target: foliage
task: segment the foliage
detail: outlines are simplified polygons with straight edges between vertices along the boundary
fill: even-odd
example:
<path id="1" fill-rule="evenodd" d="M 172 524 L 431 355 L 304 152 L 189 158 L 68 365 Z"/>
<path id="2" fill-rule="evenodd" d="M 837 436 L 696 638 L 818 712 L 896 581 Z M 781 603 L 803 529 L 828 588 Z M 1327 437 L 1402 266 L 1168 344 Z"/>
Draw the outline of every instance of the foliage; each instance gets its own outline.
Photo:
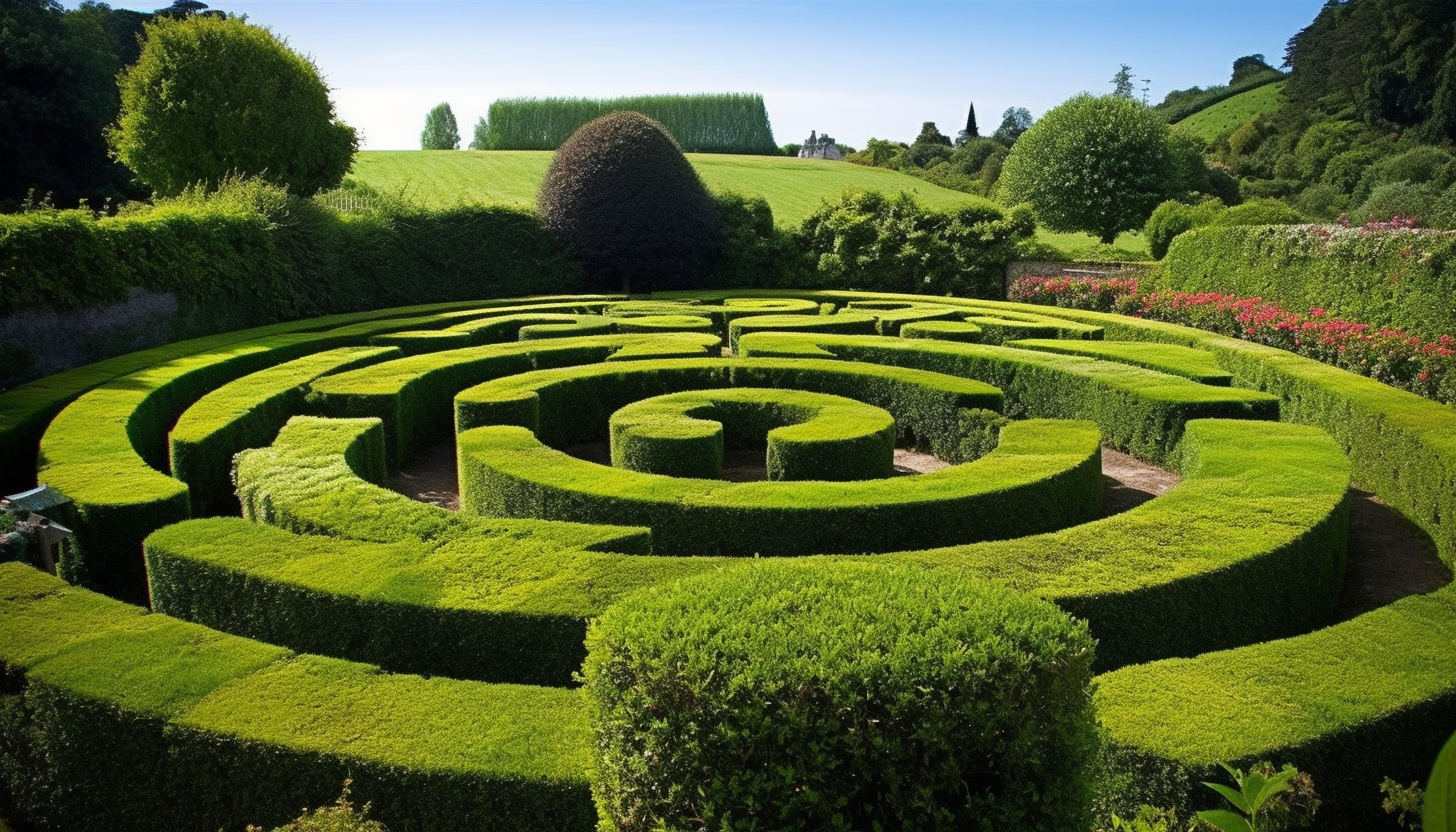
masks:
<path id="1" fill-rule="evenodd" d="M 1282 73 L 1273 70 L 1224 86 L 1212 86 L 1205 89 L 1194 87 L 1190 89 L 1170 92 L 1163 101 L 1154 107 L 1155 111 L 1170 124 L 1179 124 L 1192 129 L 1195 116 L 1199 116 L 1223 103 L 1275 84 L 1287 77 Z M 1271 98 L 1277 101 L 1279 88 L 1275 87 L 1254 97 L 1261 101 Z M 1211 140 L 1221 131 L 1215 130 L 1212 136 L 1207 130 L 1199 129 L 1198 134 L 1206 140 Z"/>
<path id="2" fill-rule="evenodd" d="M 115 119 L 119 105 L 115 75 L 138 56 L 136 37 L 148 15 L 90 2 L 68 11 L 52 0 L 13 0 L 0 7 L 0 113 L 0 160 L 0 211 L 15 211 L 31 191 L 59 206 L 74 206 L 82 199 L 98 210 L 108 202 L 145 197 L 146 190 L 133 183 L 131 172 L 110 158 L 101 132 Z"/>
<path id="3" fill-rule="evenodd" d="M 1010 107 L 1003 114 L 1002 121 L 991 137 L 1005 146 L 1010 147 L 1014 145 L 1020 137 L 1024 133 L 1033 125 L 1033 119 L 1029 111 L 1023 107 Z"/>
<path id="4" fill-rule="evenodd" d="M 1149 251 L 1155 259 L 1162 259 L 1173 239 L 1180 234 L 1197 227 L 1210 224 L 1224 212 L 1225 208 L 1222 202 L 1213 197 L 1192 205 L 1176 200 L 1168 200 L 1158 205 L 1142 228 L 1142 232 L 1148 241 Z"/>
<path id="5" fill-rule="evenodd" d="M 1242 56 L 1234 61 L 1229 85 L 1233 86 L 1245 81 L 1277 70 L 1268 64 L 1263 54 L 1254 54 L 1246 56 Z"/>
<path id="6" fill-rule="evenodd" d="M 1303 223 L 1303 217 L 1284 201 L 1270 199 L 1251 199 L 1241 204 L 1232 206 L 1217 212 L 1207 225 L 1218 226 L 1290 225 Z"/>
<path id="7" fill-rule="evenodd" d="M 1125 820 L 1114 813 L 1110 817 L 1110 824 L 1106 832 L 1185 832 L 1187 824 L 1181 822 L 1176 810 L 1156 807 L 1144 804 L 1138 808 L 1137 813 Z"/>
<path id="8" fill-rule="evenodd" d="M 1456 315 L 1448 302 L 1456 266 L 1456 234 L 1411 228 L 1404 223 L 1345 228 L 1339 225 L 1297 225 L 1207 226 L 1182 234 L 1173 241 L 1163 262 L 1164 288 L 1184 291 L 1225 293 L 1243 297 L 1259 296 L 1294 310 L 1322 308 L 1350 320 L 1362 320 L 1380 327 L 1400 328 L 1429 339 L 1456 332 Z"/>
<path id="9" fill-rule="evenodd" d="M 1402 827 L 1416 832 L 1420 832 L 1422 824 L 1422 809 L 1423 793 L 1418 781 L 1414 781 L 1408 786 L 1403 786 L 1397 781 L 1386 776 L 1379 787 L 1383 797 L 1381 806 L 1388 815 L 1395 815 L 1397 823 Z"/>
<path id="10" fill-rule="evenodd" d="M 799 234 L 817 285 L 854 288 L 869 291 L 892 291 L 991 298 L 1001 295 L 1005 264 L 1012 259 L 1016 243 L 1034 233 L 1034 217 L 1024 208 L 1006 213 L 986 200 L 954 211 L 931 211 L 906 194 L 891 198 L 878 192 L 846 192 L 837 203 L 827 203 L 804 221 Z"/>
<path id="11" fill-rule="evenodd" d="M 968 105 L 967 119 L 965 126 L 956 137 L 956 146 L 959 147 L 969 141 L 980 137 L 975 112 L 974 103 Z"/>
<path id="12" fill-rule="evenodd" d="M 1277 771 L 1267 761 L 1253 764 L 1247 772 L 1222 764 L 1236 784 L 1237 790 L 1221 784 L 1204 783 L 1221 795 L 1238 811 L 1210 810 L 1197 812 L 1198 818 L 1224 832 L 1276 832 L 1309 826 L 1320 804 L 1309 777 L 1288 764 Z"/>
<path id="13" fill-rule="evenodd" d="M 999 187 L 1010 201 L 1030 203 L 1042 223 L 1056 231 L 1084 230 L 1097 234 L 1103 243 L 1112 243 L 1119 232 L 1141 227 L 1158 203 L 1171 196 L 1169 183 L 1177 173 L 1167 127 L 1140 102 L 1116 96 L 1095 97 L 1084 93 L 1052 109 L 1018 140 L 1003 168 Z"/>
<path id="14" fill-rule="evenodd" d="M 956 573 L 928 574 L 919 569 L 763 560 L 732 570 L 648 591 L 608 610 L 590 627 L 582 682 L 600 751 L 593 793 L 609 828 L 686 827 L 800 829 L 960 829 L 975 820 L 996 828 L 1071 829 L 1087 820 L 1087 761 L 1096 739 L 1087 690 L 1093 644 L 1083 628 L 1044 603 Z"/>
<path id="15" fill-rule="evenodd" d="M 1444 743 L 1437 757 L 1429 778 L 1422 806 L 1422 821 L 1425 832 L 1449 832 L 1456 827 L 1456 733 Z"/>
<path id="16" fill-rule="evenodd" d="M 1118 97 L 1132 99 L 1134 95 L 1133 77 L 1131 67 L 1126 64 L 1121 64 L 1119 70 L 1114 76 L 1110 83 L 1114 86 L 1114 90 L 1111 94 Z"/>
<path id="17" fill-rule="evenodd" d="M 1306 314 L 1291 312 L 1274 302 L 1209 292 L 1194 293 L 1149 289 L 1132 280 L 1026 277 L 1013 282 L 1008 296 L 1011 300 L 1095 311 L 1109 311 L 1194 327 L 1287 350 L 1447 404 L 1456 404 L 1456 338 L 1446 334 L 1429 341 L 1397 329 L 1378 328 L 1341 319 L 1318 307 Z"/>
<path id="18" fill-rule="evenodd" d="M 444 102 L 432 108 L 427 114 L 424 129 L 421 135 L 421 147 L 425 150 L 458 150 L 460 146 L 460 138 L 456 118 L 448 102 Z"/>
<path id="19" fill-rule="evenodd" d="M 312 62 L 290 49 L 268 31 L 237 18 L 194 16 L 182 19 L 163 18 L 147 25 L 141 56 L 120 78 L 121 108 L 117 125 L 107 135 L 117 157 L 161 195 L 172 196 L 195 184 L 214 189 L 230 176 L 257 176 L 284 187 L 295 195 L 308 196 L 339 183 L 350 166 L 358 143 L 354 129 L 337 120 L 327 87 Z"/>
<path id="20" fill-rule="evenodd" d="M 346 778 L 341 794 L 333 805 L 317 808 L 311 813 L 306 813 L 290 823 L 274 828 L 271 832 L 389 832 L 382 823 L 367 818 L 370 806 L 367 802 L 357 813 L 349 798 L 351 781 Z M 262 827 L 248 825 L 248 832 L 263 832 Z"/>
<path id="21" fill-rule="evenodd" d="M 635 111 L 657 121 L 686 152 L 698 152 L 779 155 L 763 100 L 759 94 L 730 93 L 722 94 L 642 96 L 604 100 L 579 98 L 504 99 L 493 102 L 476 135 L 475 149 L 504 150 L 554 150 L 563 144 L 574 132 L 587 123 L 615 111 Z"/>
<path id="22" fill-rule="evenodd" d="M 591 121 L 572 134 L 555 154 L 538 198 L 538 208 L 544 227 L 561 246 L 584 265 L 590 281 L 606 290 L 682 289 L 702 285 L 704 264 L 722 249 L 722 221 L 712 198 L 679 147 L 662 125 L 637 112 L 619 111 Z"/>
<path id="23" fill-rule="evenodd" d="M 749 196 L 732 191 L 714 192 L 713 197 L 723 224 L 723 244 L 718 253 L 708 264 L 705 284 L 714 288 L 774 288 L 803 286 L 809 283 L 807 270 L 793 234 L 775 225 L 773 212 L 767 200 L 760 196 Z"/>

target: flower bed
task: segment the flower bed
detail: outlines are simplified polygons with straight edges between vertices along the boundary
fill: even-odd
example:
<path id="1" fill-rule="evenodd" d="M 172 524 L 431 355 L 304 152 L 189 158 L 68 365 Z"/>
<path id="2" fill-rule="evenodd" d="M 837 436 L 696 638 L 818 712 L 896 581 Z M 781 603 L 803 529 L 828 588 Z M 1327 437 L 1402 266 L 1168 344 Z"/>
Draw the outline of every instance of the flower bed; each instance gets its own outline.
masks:
<path id="1" fill-rule="evenodd" d="M 1141 318 L 1187 325 L 1291 351 L 1447 404 L 1456 404 L 1456 338 L 1448 334 L 1429 341 L 1400 330 L 1342 320 L 1317 307 L 1302 313 L 1288 310 L 1274 302 L 1219 293 L 1143 290 L 1135 279 L 1064 277 L 1024 277 L 1012 282 L 1008 295 L 1012 301 L 1104 312 L 1115 312 Z"/>

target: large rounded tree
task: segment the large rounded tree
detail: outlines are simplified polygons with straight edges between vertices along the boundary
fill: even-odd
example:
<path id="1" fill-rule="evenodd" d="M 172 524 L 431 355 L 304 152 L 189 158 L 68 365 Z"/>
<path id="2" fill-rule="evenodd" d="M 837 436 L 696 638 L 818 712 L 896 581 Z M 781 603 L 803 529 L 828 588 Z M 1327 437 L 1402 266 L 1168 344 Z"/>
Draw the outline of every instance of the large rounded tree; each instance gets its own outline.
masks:
<path id="1" fill-rule="evenodd" d="M 327 88 L 314 65 L 265 30 L 236 18 L 193 16 L 180 19 L 161 18 L 147 26 L 140 59 L 120 76 L 122 105 L 118 123 L 108 135 L 117 156 L 160 195 L 173 195 L 197 183 L 211 188 L 230 175 L 258 176 L 303 197 L 338 184 L 350 167 L 357 144 L 355 130 L 337 119 Z"/>
<path id="2" fill-rule="evenodd" d="M 1095 96 L 1083 93 L 1050 110 L 1018 139 L 1005 163 L 999 180 L 1003 195 L 1012 203 L 1031 203 L 1043 225 L 1060 232 L 1085 231 L 1097 235 L 1103 243 L 1112 244 L 1119 232 L 1141 228 L 1155 207 L 1178 190 L 1179 172 L 1167 125 L 1142 103 L 1120 96 Z"/>
<path id="3" fill-rule="evenodd" d="M 721 220 L 715 202 L 676 142 L 658 122 L 636 112 L 616 111 L 581 126 L 556 152 L 538 197 L 539 214 L 552 235 L 585 266 L 589 278 L 603 289 L 631 291 L 689 288 L 699 283 L 705 265 L 722 244 Z"/>

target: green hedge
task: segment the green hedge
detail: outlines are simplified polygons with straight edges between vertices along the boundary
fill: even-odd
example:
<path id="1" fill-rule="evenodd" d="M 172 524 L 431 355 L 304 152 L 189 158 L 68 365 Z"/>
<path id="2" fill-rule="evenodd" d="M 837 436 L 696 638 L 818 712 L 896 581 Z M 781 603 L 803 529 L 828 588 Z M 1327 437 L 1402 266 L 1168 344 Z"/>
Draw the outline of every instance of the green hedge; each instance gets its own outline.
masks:
<path id="1" fill-rule="evenodd" d="M 606 829 L 686 828 L 795 830 L 968 829 L 1068 830 L 1087 827 L 1096 730 L 1089 689 L 1093 643 L 1084 626 L 1047 604 L 977 579 L 862 563 L 757 561 L 631 597 L 607 610 L 588 634 L 589 655 L 582 674 L 597 748 L 593 792 Z"/>
<path id="2" fill-rule="evenodd" d="M 852 398 L 890 411 L 896 418 L 897 442 L 911 443 L 952 463 L 966 461 L 959 443 L 963 410 L 1001 410 L 1003 397 L 995 388 L 979 382 L 921 371 L 820 361 L 663 359 L 639 361 L 625 366 L 602 365 L 534 372 L 490 382 L 463 391 L 455 397 L 457 431 L 485 425 L 512 424 L 530 428 L 543 443 L 560 449 L 577 443 L 608 440 L 609 417 L 621 407 L 651 396 L 694 390 L 757 387 L 797 389 Z"/>
<path id="3" fill-rule="evenodd" d="M 1350 466 L 1337 444 L 1318 428 L 1247 420 L 1192 420 L 1171 459 L 1186 478 L 1172 490 L 1126 512 L 1048 534 L 946 549 L 881 556 L 984 574 L 1050 600 L 1087 621 L 1098 642 L 1099 670 L 1176 655 L 1189 655 L 1302 632 L 1327 622 L 1343 582 Z"/>
<path id="4" fill-rule="evenodd" d="M 707 479 L 721 478 L 724 444 L 750 449 L 764 443 L 758 437 L 766 437 L 766 471 L 768 480 L 842 481 L 880 479 L 894 475 L 895 419 L 885 410 L 844 397 L 800 391 L 757 388 L 739 388 L 722 391 L 692 391 L 645 399 L 615 411 L 609 422 L 613 466 L 637 472 Z"/>
<path id="5" fill-rule="evenodd" d="M 316 414 L 335 417 L 374 417 L 383 420 L 390 461 L 395 467 L 450 424 L 450 399 L 459 391 L 492 379 L 512 377 L 538 369 L 601 362 L 615 353 L 635 347 L 633 359 L 686 353 L 702 355 L 719 344 L 715 336 L 690 333 L 666 333 L 650 335 L 615 335 L 516 342 L 474 347 L 413 356 L 319 379 L 310 387 L 309 406 Z"/>
<path id="6" fill-rule="evenodd" d="M 798 334 L 762 333 L 746 337 L 742 351 L 748 358 L 810 355 L 925 370 L 984 381 L 1005 391 L 1008 417 L 1088 419 L 1098 424 L 1108 445 L 1151 460 L 1163 460 L 1179 439 L 1186 421 L 1199 418 L 1277 418 L 1279 401 L 1275 396 L 1240 388 L 1216 388 L 1142 368 L 1079 357 L 994 346 L 948 342 L 939 340 Z"/>
<path id="7" fill-rule="evenodd" d="M 1099 514 L 1101 506 L 1101 472 L 1098 431 L 1088 423 L 1026 421 L 1005 425 L 998 449 L 978 460 L 915 477 L 851 482 L 733 482 L 674 478 L 609 468 L 582 461 L 542 444 L 527 429 L 511 425 L 475 428 L 458 436 L 462 506 L 487 516 L 545 518 L 589 523 L 616 522 L 651 527 L 655 554 L 689 555 L 774 556 L 831 553 L 869 553 L 1023 535 L 1083 522 Z"/>
<path id="8" fill-rule="evenodd" d="M 1179 291 L 1220 293 L 1244 297 L 1259 297 L 1295 311 L 1323 308 L 1332 315 L 1381 327 L 1398 328 L 1427 339 L 1456 334 L 1456 308 L 1450 300 L 1456 293 L 1456 235 L 1443 232 L 1400 232 L 1364 233 L 1360 230 L 1301 226 L 1253 226 L 1249 227 L 1204 227 L 1177 236 L 1167 252 L 1159 285 Z"/>
<path id="9" fill-rule="evenodd" d="M 577 695 L 572 691 L 382 674 L 373 666 L 299 654 L 142 610 L 68 585 L 18 563 L 0 567 L 0 666 L 9 681 L 0 699 L 0 736 L 11 762 L 0 770 L 18 813 L 41 826 L 71 830 L 155 830 L 236 828 L 241 818 L 273 826 L 296 816 L 300 807 L 332 801 L 345 777 L 353 778 L 353 795 L 396 832 L 461 829 L 462 821 L 500 830 L 590 830 L 595 820 L 585 776 L 591 739 Z"/>
<path id="10" fill-rule="evenodd" d="M 528 99 L 500 99 L 491 104 L 487 116 L 477 127 L 472 150 L 555 150 L 582 125 L 615 110 L 637 111 L 663 124 L 685 152 L 736 153 L 779 156 L 762 96 L 749 93 L 633 96 L 613 99 L 560 98 Z"/>
<path id="11" fill-rule="evenodd" d="M 978 325 L 962 321 L 946 321 L 933 320 L 905 323 L 899 330 L 900 337 L 913 339 L 918 338 L 926 338 L 967 343 L 978 343 L 981 339 L 981 329 Z"/>
<path id="12" fill-rule="evenodd" d="M 1133 365 L 1185 378 L 1204 384 L 1227 387 L 1232 383 L 1233 375 L 1220 366 L 1215 356 L 1205 351 L 1179 345 L 1138 342 L 1043 340 L 1030 339 L 1010 342 L 1005 345 L 1015 348 L 1084 356 Z"/>
<path id="13" fill-rule="evenodd" d="M 161 472 L 168 470 L 167 432 L 184 410 L 207 392 L 244 375 L 317 351 L 365 343 L 374 334 L 432 324 L 444 326 L 469 311 L 349 323 L 319 332 L 301 331 L 227 343 L 204 352 L 191 353 L 103 383 L 79 396 L 52 420 L 40 442 L 38 477 L 74 501 L 75 544 L 61 561 L 62 574 L 69 580 L 141 603 L 147 598 L 139 544 L 149 531 L 190 516 L 191 501 L 186 484 Z"/>
<path id="14" fill-rule="evenodd" d="M 305 385 L 320 376 L 364 366 L 399 356 L 399 349 L 348 347 L 317 353 L 250 374 L 209 392 L 186 410 L 169 433 L 169 458 L 172 475 L 189 486 L 192 515 L 201 516 L 234 512 L 237 507 L 231 477 L 232 457 L 243 449 L 266 446 L 290 416 L 302 409 Z"/>
<path id="15" fill-rule="evenodd" d="M 736 355 L 740 336 L 749 332 L 802 331 L 848 334 L 874 334 L 876 330 L 876 318 L 872 315 L 852 313 L 843 313 L 832 315 L 809 316 L 803 315 L 764 315 L 735 319 L 729 326 L 729 347 Z"/>

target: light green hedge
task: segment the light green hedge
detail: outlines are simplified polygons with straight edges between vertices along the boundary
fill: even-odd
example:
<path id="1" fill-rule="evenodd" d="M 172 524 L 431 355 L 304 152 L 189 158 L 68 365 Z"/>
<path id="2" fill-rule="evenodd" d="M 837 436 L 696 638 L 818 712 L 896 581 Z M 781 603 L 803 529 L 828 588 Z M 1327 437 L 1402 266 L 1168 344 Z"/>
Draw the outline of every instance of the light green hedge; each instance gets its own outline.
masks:
<path id="1" fill-rule="evenodd" d="M 1278 418 L 1279 400 L 1274 396 L 1241 388 L 1217 388 L 1141 368 L 1087 358 L 986 345 L 957 343 L 928 339 L 898 339 L 808 334 L 762 333 L 747 337 L 741 347 L 746 357 L 815 356 L 919 369 L 984 381 L 1004 391 L 1008 417 L 1087 419 L 1097 423 L 1108 445 L 1151 460 L 1164 459 L 1181 436 L 1184 423 L 1199 418 Z"/>
<path id="2" fill-rule="evenodd" d="M 1151 344 L 1143 342 L 1103 341 L 1071 341 L 1060 339 L 1029 339 L 1008 342 L 1009 347 L 1098 358 L 1137 366 L 1215 386 L 1230 386 L 1234 375 L 1222 368 L 1214 355 L 1205 351 L 1174 344 Z"/>
<path id="3" fill-rule="evenodd" d="M 886 478 L 894 473 L 895 420 L 888 411 L 843 397 L 800 391 L 757 388 L 739 388 L 722 391 L 692 391 L 651 398 L 624 407 L 612 415 L 610 425 L 612 462 L 617 467 L 644 473 L 708 479 L 721 478 L 724 444 L 751 449 L 766 442 L 766 473 L 769 480 L 847 481 Z"/>
<path id="4" fill-rule="evenodd" d="M 501 830 L 590 830 L 595 821 L 585 776 L 590 750 L 589 735 L 577 694 L 567 690 L 381 674 L 376 667 L 296 653 L 142 610 L 71 586 L 18 563 L 0 565 L 0 667 L 14 681 L 0 697 L 0 737 L 12 759 L 0 772 L 20 814 L 51 828 L 74 830 L 160 830 L 237 828 L 241 818 L 271 826 L 296 816 L 300 807 L 330 803 L 345 777 L 353 778 L 353 796 L 399 832 L 460 829 L 463 822 Z"/>
<path id="5" fill-rule="evenodd" d="M 691 555 L 772 556 L 830 553 L 870 553 L 1024 535 L 1086 521 L 1101 512 L 1101 469 L 1098 431 L 1087 423 L 1024 421 L 1004 426 L 997 450 L 976 461 L 913 477 L 837 483 L 807 482 L 734 482 L 682 479 L 608 468 L 583 461 L 544 445 L 526 429 L 512 425 L 475 428 L 458 436 L 462 506 L 487 516 L 544 518 L 589 523 L 614 522 L 651 527 L 655 554 Z"/>
<path id="6" fill-rule="evenodd" d="M 800 315 L 764 315 L 736 319 L 729 325 L 729 347 L 737 355 L 740 336 L 751 332 L 806 331 L 847 334 L 874 334 L 876 330 L 876 319 L 874 315 L 844 312 L 839 314 L 814 316 Z"/>
<path id="7" fill-rule="evenodd" d="M 450 425 L 450 401 L 457 392 L 492 379 L 507 378 L 538 369 L 599 363 L 613 354 L 636 347 L 633 359 L 685 352 L 702 356 L 718 344 L 715 336 L 690 333 L 665 333 L 652 335 L 615 335 L 514 342 L 451 350 L 408 357 L 320 379 L 313 384 L 308 399 L 311 411 L 320 415 L 336 417 L 374 417 L 383 420 L 391 465 L 397 465 L 408 458 L 417 448 Z"/>

